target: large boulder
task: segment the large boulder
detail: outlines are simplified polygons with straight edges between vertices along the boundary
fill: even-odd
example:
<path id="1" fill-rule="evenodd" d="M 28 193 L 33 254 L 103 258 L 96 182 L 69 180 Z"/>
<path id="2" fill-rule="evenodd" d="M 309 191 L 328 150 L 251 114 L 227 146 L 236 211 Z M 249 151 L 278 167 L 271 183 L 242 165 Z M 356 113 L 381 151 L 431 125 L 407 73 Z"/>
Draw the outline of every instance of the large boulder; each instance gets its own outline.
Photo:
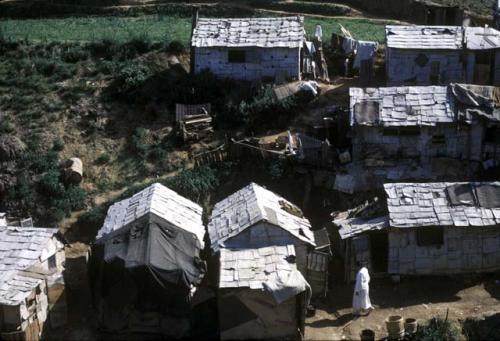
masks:
<path id="1" fill-rule="evenodd" d="M 26 144 L 22 140 L 15 136 L 9 135 L 0 136 L 0 161 L 8 161 L 13 160 L 18 158 L 25 152 L 26 148 Z"/>

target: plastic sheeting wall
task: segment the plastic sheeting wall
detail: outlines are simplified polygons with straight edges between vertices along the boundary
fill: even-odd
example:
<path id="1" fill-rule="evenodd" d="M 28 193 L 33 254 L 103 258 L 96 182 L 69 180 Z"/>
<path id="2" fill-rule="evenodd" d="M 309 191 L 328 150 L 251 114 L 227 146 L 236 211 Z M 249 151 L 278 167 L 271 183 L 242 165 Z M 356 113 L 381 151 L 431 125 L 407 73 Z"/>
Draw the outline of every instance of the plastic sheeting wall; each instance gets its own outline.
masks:
<path id="1" fill-rule="evenodd" d="M 446 84 L 454 82 L 463 82 L 464 76 L 463 64 L 461 61 L 462 50 L 450 51 L 443 50 L 430 52 L 427 50 L 407 50 L 388 48 L 386 60 L 387 82 L 387 86 L 410 85 L 431 85 L 431 65 L 435 62 L 439 62 L 439 67 L 441 84 Z M 428 61 L 425 65 L 421 66 L 417 64 L 416 60 L 419 55 L 425 55 Z"/>
<path id="2" fill-rule="evenodd" d="M 258 317 L 230 329 L 221 331 L 221 339 L 224 340 L 273 339 L 287 338 L 296 339 L 299 326 L 297 318 L 298 306 L 297 295 L 278 305 L 277 306 L 270 294 L 261 290 L 253 290 L 247 288 L 233 289 L 220 295 L 234 295 L 251 311 Z M 219 300 L 219 319 L 221 322 L 227 317 L 235 314 L 233 307 L 225 305 Z M 298 297 L 303 297 L 302 293 Z"/>
<path id="3" fill-rule="evenodd" d="M 496 270 L 500 268 L 500 226 L 493 227 L 444 227 L 444 243 L 440 247 L 434 246 L 418 246 L 416 240 L 416 228 L 410 229 L 400 229 L 389 232 L 389 272 L 397 274 L 447 274 L 466 273 Z"/>
<path id="4" fill-rule="evenodd" d="M 246 63 L 228 63 L 228 53 L 231 49 L 223 47 L 214 47 L 212 48 L 195 48 L 195 72 L 198 73 L 206 69 L 210 71 L 220 78 L 228 78 L 251 81 L 260 80 L 264 77 L 275 78 L 278 74 L 283 74 L 292 79 L 300 79 L 300 48 L 258 48 L 254 47 L 244 48 L 236 48 L 233 50 L 244 50 L 246 53 Z"/>

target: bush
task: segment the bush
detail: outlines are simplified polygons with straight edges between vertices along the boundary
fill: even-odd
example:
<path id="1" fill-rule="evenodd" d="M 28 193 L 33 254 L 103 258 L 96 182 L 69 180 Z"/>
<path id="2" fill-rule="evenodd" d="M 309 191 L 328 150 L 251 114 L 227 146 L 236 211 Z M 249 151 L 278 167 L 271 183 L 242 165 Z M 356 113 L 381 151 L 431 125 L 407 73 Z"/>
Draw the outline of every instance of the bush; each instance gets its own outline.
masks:
<path id="1" fill-rule="evenodd" d="M 68 63 L 76 63 L 80 61 L 83 61 L 88 59 L 90 55 L 89 51 L 85 48 L 80 46 L 74 46 L 76 47 L 71 47 L 64 51 L 61 56 L 62 60 Z"/>
<path id="2" fill-rule="evenodd" d="M 132 151 L 136 154 L 143 157 L 146 155 L 149 146 L 145 141 L 145 139 L 147 134 L 147 130 L 143 128 L 136 128 L 132 136 L 130 141 L 131 143 Z"/>
<path id="3" fill-rule="evenodd" d="M 146 66 L 142 64 L 137 64 L 129 64 L 123 67 L 116 78 L 115 81 L 116 94 L 121 95 L 128 95 L 132 92 L 136 90 L 150 77 L 152 73 L 150 69 Z"/>
<path id="4" fill-rule="evenodd" d="M 115 40 L 109 39 L 102 39 L 102 40 L 92 43 L 89 47 L 92 55 L 96 58 L 102 58 L 106 60 L 112 60 L 119 49 L 119 44 Z"/>
<path id="5" fill-rule="evenodd" d="M 432 318 L 427 325 L 423 326 L 419 326 L 415 339 L 425 341 L 442 341 L 440 340 L 448 341 L 457 340 L 461 337 L 461 332 L 459 328 L 453 325 L 446 319 L 436 318 Z"/>
<path id="6" fill-rule="evenodd" d="M 63 185 L 60 181 L 60 173 L 56 170 L 50 170 L 43 175 L 38 181 L 37 185 L 38 189 L 38 192 L 44 196 L 49 197 L 55 197 L 59 198 L 64 196 L 65 189 Z"/>
<path id="7" fill-rule="evenodd" d="M 58 161 L 59 161 L 57 153 L 54 151 L 50 151 L 44 154 L 37 153 L 33 153 L 28 156 L 30 165 L 30 169 L 34 171 L 35 173 L 40 174 L 52 170 L 57 169 L 58 165 Z"/>
<path id="8" fill-rule="evenodd" d="M 65 144 L 63 140 L 60 138 L 58 138 L 53 141 L 52 150 L 55 151 L 62 151 L 64 148 Z"/>
<path id="9" fill-rule="evenodd" d="M 170 52 L 179 54 L 184 52 L 185 50 L 185 46 L 181 41 L 177 40 L 173 40 L 173 41 L 169 43 L 168 47 L 168 51 Z"/>
<path id="10" fill-rule="evenodd" d="M 109 162 L 111 158 L 109 154 L 105 153 L 102 153 L 95 161 L 96 164 L 101 165 L 105 164 Z"/>

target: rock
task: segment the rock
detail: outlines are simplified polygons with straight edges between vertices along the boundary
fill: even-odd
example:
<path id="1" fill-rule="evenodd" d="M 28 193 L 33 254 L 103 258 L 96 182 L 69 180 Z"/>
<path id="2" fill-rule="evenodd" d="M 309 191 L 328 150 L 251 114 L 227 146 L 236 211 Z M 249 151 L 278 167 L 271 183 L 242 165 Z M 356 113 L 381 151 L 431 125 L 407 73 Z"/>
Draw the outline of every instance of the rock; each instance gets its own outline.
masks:
<path id="1" fill-rule="evenodd" d="M 23 154 L 26 149 L 25 143 L 17 137 L 10 135 L 6 135 L 4 136 L 0 136 L 0 161 L 6 161 L 13 160 L 19 158 Z"/>

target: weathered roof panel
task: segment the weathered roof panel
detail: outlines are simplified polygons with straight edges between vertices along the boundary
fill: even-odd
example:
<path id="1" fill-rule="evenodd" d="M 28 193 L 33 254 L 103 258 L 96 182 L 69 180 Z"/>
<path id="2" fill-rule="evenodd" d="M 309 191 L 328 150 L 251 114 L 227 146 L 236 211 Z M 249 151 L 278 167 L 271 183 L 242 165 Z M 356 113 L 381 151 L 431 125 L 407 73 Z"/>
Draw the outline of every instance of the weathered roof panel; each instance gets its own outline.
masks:
<path id="1" fill-rule="evenodd" d="M 314 236 L 308 219 L 291 213 L 287 208 L 300 211 L 296 206 L 285 199 L 266 189 L 254 183 L 252 183 L 217 203 L 214 207 L 208 227 L 208 231 L 211 242 L 211 246 L 214 251 L 218 251 L 223 246 L 225 241 L 232 237 L 237 235 L 249 227 L 259 222 L 264 221 L 284 229 L 297 238 L 309 244 L 314 246 Z"/>
<path id="2" fill-rule="evenodd" d="M 98 231 L 97 240 L 126 226 L 149 213 L 154 214 L 179 228 L 194 234 L 198 238 L 203 248 L 205 229 L 202 222 L 202 208 L 197 204 L 187 199 L 168 188 L 158 183 L 154 184 L 126 199 L 112 205 L 109 209 L 102 228 Z"/>
<path id="3" fill-rule="evenodd" d="M 493 192 L 482 190 L 486 188 L 497 188 L 500 192 L 500 182 L 493 182 L 449 183 L 442 182 L 438 183 L 399 183 L 385 184 L 384 188 L 387 195 L 387 203 L 389 212 L 390 226 L 403 228 L 408 227 L 431 226 L 490 226 L 500 224 L 499 207 L 484 207 L 477 203 L 464 202 L 463 204 L 451 204 L 457 200 L 452 201 L 448 190 L 460 185 L 470 185 L 474 197 L 486 195 Z M 499 203 L 494 197 L 490 203 Z"/>
<path id="4" fill-rule="evenodd" d="M 433 126 L 439 123 L 450 123 L 455 121 L 455 116 L 452 110 L 448 94 L 448 88 L 445 86 L 404 86 L 402 87 L 360 88 L 350 88 L 350 99 L 351 125 L 386 126 Z M 379 112 L 366 116 L 364 112 L 358 113 L 360 107 L 365 108 L 362 103 L 378 103 L 378 105 L 370 105 Z"/>
<path id="5" fill-rule="evenodd" d="M 274 47 L 301 48 L 305 40 L 304 18 L 300 16 L 292 17 L 250 18 L 199 18 L 196 26 L 193 32 L 192 42 L 192 46 L 199 47 L 258 47 L 269 48 Z"/>
<path id="6" fill-rule="evenodd" d="M 459 50 L 462 48 L 463 32 L 463 28 L 459 26 L 412 26 L 386 25 L 386 43 L 389 48 L 430 50 L 431 49 L 452 50 Z"/>
<path id="7" fill-rule="evenodd" d="M 42 280 L 22 272 L 42 261 L 42 257 L 46 254 L 49 242 L 58 231 L 56 228 L 42 228 L 14 227 L 0 226 L 0 304 L 9 305 L 17 305 L 27 297 L 31 292 Z"/>

